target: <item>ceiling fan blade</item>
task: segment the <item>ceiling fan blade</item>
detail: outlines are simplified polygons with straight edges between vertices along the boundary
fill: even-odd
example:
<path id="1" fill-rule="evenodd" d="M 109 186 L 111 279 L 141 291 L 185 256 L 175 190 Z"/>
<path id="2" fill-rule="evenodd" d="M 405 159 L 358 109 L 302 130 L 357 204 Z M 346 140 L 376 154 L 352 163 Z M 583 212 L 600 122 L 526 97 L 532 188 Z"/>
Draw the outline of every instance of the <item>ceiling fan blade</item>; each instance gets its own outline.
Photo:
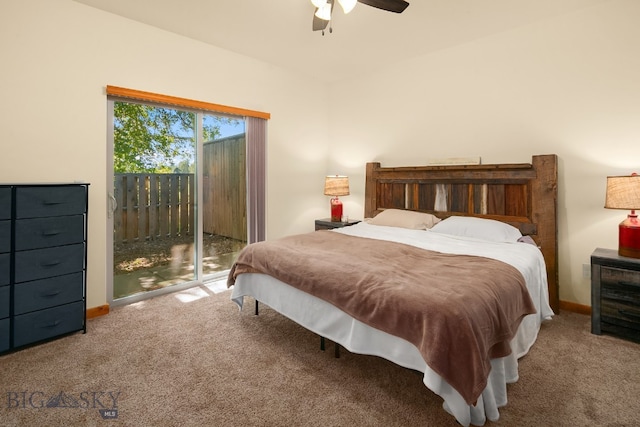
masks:
<path id="1" fill-rule="evenodd" d="M 358 0 L 358 2 L 364 4 L 380 9 L 387 11 L 398 13 L 402 13 L 409 5 L 409 3 L 403 0 Z"/>

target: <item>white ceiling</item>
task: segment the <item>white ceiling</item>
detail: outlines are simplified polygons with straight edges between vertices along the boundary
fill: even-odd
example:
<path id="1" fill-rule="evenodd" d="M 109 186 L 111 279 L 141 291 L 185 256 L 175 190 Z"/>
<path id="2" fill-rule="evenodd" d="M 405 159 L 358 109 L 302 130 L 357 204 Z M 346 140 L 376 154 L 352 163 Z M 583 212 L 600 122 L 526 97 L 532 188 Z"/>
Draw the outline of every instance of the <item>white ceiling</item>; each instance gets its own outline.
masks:
<path id="1" fill-rule="evenodd" d="M 337 5 L 334 10 L 332 23 L 333 33 L 324 35 L 311 30 L 314 8 L 309 0 L 74 0 L 84 4 L 279 66 L 322 79 L 329 82 L 371 71 L 381 66 L 463 43 L 609 0 L 408 0 L 411 5 L 401 14 L 391 13 L 360 4 L 347 16 Z"/>

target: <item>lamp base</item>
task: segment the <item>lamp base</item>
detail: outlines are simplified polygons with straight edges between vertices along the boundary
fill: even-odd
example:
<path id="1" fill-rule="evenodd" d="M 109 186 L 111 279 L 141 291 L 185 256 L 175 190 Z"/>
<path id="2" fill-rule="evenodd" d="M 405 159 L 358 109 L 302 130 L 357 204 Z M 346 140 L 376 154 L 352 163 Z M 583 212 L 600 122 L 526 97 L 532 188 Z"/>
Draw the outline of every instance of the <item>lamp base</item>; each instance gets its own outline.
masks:
<path id="1" fill-rule="evenodd" d="M 336 195 L 336 197 L 330 199 L 331 209 L 331 222 L 341 222 L 343 210 L 343 205 L 342 203 Z"/>
<path id="2" fill-rule="evenodd" d="M 624 221 L 619 224 L 619 247 L 618 254 L 621 256 L 633 258 L 640 258 L 640 223 L 635 212 L 632 212 Z"/>

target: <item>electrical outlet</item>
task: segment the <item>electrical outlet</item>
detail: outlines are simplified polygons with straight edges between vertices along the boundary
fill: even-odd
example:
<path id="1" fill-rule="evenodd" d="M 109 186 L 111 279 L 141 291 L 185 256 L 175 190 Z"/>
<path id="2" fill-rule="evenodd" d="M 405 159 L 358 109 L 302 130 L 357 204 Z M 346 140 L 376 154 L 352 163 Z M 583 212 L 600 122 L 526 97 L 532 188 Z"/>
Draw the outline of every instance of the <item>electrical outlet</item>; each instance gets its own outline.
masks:
<path id="1" fill-rule="evenodd" d="M 589 279 L 591 278 L 591 265 L 589 264 L 583 264 L 583 277 Z"/>

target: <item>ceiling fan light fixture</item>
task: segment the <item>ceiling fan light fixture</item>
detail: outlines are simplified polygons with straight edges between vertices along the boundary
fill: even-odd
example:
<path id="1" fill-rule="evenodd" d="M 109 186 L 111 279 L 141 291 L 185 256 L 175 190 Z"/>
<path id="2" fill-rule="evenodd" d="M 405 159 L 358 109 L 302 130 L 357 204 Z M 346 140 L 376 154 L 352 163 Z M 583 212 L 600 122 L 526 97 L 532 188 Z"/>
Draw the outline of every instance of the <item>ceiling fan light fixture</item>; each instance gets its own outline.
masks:
<path id="1" fill-rule="evenodd" d="M 311 2 L 316 8 L 320 8 L 327 4 L 327 0 L 311 0 Z"/>
<path id="2" fill-rule="evenodd" d="M 318 8 L 315 14 L 315 16 L 323 20 L 330 21 L 331 19 L 331 13 L 332 5 L 329 3 L 327 3 L 322 6 Z"/>
<path id="3" fill-rule="evenodd" d="M 357 0 L 338 0 L 338 1 L 344 12 L 346 14 L 353 10 L 357 3 Z"/>

